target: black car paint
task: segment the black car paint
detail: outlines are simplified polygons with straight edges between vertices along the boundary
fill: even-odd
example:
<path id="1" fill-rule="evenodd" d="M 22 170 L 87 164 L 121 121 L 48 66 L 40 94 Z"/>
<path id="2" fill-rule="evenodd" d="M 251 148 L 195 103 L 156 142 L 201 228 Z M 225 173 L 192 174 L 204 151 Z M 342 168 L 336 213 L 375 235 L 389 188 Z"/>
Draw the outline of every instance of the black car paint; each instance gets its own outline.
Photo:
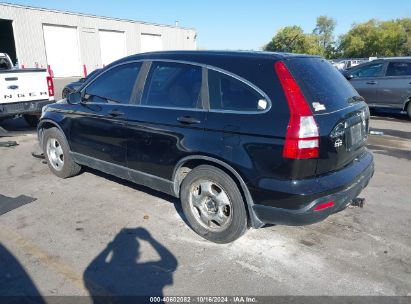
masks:
<path id="1" fill-rule="evenodd" d="M 71 104 L 63 101 L 50 106 L 44 112 L 39 125 L 39 137 L 41 142 L 42 127 L 58 126 L 66 136 L 73 155 L 79 163 L 131 180 L 178 197 L 180 179 L 177 170 L 185 165 L 182 160 L 213 163 L 229 171 L 240 185 L 247 202 L 249 214 L 254 227 L 259 227 L 268 222 L 290 224 L 312 223 L 344 208 L 349 202 L 352 195 L 347 195 L 333 208 L 324 212 L 313 212 L 312 207 L 325 197 L 337 197 L 339 192 L 349 189 L 356 180 L 362 180 L 361 189 L 366 185 L 373 172 L 373 157 L 364 146 L 358 149 L 351 158 L 339 159 L 326 144 L 321 144 L 320 152 L 326 159 L 322 166 L 321 159 L 295 160 L 282 158 L 285 134 L 290 114 L 284 94 L 274 69 L 274 61 L 305 57 L 288 54 L 225 52 L 163 52 L 137 55 L 125 58 L 106 67 L 103 71 L 124 62 L 139 61 L 143 62 L 168 60 L 198 64 L 204 68 L 212 68 L 227 71 L 252 83 L 268 96 L 272 107 L 260 113 L 242 113 L 226 111 L 213 111 L 206 108 L 193 110 L 149 107 L 131 104 L 126 105 L 85 103 Z M 362 101 L 334 113 L 318 117 L 321 133 L 321 143 L 329 141 L 329 136 L 336 124 L 366 107 Z M 194 118 L 199 123 L 189 124 L 178 121 L 182 117 Z M 262 216 L 261 211 L 268 209 L 277 216 Z M 120 111 L 121 115 L 109 115 L 114 110 Z M 299 213 L 313 215 L 301 217 Z M 278 221 L 279 216 L 284 220 Z"/>

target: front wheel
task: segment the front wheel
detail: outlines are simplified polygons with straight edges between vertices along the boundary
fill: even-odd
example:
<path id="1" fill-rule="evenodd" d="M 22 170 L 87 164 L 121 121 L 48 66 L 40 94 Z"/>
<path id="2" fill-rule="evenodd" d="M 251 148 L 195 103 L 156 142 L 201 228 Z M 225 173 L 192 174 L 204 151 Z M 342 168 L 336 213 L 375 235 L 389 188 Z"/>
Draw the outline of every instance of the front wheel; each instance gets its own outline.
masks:
<path id="1" fill-rule="evenodd" d="M 231 177 L 223 171 L 217 168 L 207 165 L 202 165 L 189 172 L 183 181 L 181 188 L 181 200 L 184 213 L 192 229 L 198 234 L 204 238 L 216 243 L 228 243 L 233 241 L 240 237 L 247 230 L 247 216 L 243 199 L 237 185 Z"/>
<path id="2" fill-rule="evenodd" d="M 63 133 L 58 129 L 56 128 L 44 129 L 43 144 L 43 151 L 46 157 L 47 163 L 51 171 L 57 176 L 61 178 L 66 178 L 71 177 L 76 175 L 80 172 L 81 168 L 72 158 L 69 153 L 69 146 L 65 137 Z"/>

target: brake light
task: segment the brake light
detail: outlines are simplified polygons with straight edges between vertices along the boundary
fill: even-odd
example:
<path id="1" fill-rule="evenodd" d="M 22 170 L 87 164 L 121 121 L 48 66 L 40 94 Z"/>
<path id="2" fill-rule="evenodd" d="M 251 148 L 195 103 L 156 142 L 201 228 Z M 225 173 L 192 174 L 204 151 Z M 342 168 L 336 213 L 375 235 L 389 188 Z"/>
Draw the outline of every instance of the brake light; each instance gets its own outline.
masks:
<path id="1" fill-rule="evenodd" d="M 329 202 L 322 203 L 318 205 L 313 209 L 316 211 L 318 211 L 330 208 L 330 207 L 334 206 L 334 202 L 333 201 L 329 201 Z"/>
<path id="2" fill-rule="evenodd" d="M 283 154 L 285 158 L 299 159 L 316 158 L 319 154 L 319 135 L 318 128 L 311 110 L 308 105 L 306 100 L 298 85 L 283 62 L 278 60 L 275 64 L 275 69 L 285 94 L 288 104 L 290 112 L 290 118 L 287 129 Z"/>
<path id="3" fill-rule="evenodd" d="M 48 91 L 49 97 L 50 97 L 54 96 L 54 86 L 53 81 L 51 76 L 47 76 L 47 81 Z"/>

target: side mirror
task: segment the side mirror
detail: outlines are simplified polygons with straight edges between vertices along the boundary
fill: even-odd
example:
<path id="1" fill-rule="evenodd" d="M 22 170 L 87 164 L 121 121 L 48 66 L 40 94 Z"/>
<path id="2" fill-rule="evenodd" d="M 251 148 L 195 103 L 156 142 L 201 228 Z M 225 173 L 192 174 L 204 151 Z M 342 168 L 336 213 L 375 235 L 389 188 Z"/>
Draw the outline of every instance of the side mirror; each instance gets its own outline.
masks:
<path id="1" fill-rule="evenodd" d="M 354 77 L 351 73 L 347 72 L 348 73 L 343 73 L 344 77 L 348 80 L 350 80 L 354 78 Z"/>
<path id="2" fill-rule="evenodd" d="M 82 97 L 81 92 L 72 92 L 71 94 L 70 92 L 67 98 L 67 102 L 70 104 L 80 104 L 82 101 Z"/>

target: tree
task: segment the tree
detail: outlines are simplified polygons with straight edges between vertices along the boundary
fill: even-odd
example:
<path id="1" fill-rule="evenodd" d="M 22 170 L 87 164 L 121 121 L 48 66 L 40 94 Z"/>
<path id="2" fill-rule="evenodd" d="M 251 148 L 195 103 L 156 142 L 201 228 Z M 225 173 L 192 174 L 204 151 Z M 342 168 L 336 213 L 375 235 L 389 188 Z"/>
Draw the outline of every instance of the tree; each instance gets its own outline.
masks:
<path id="1" fill-rule="evenodd" d="M 295 53 L 320 54 L 321 50 L 318 44 L 316 37 L 313 35 L 304 33 L 301 27 L 297 26 L 288 26 L 279 30 L 273 38 L 264 48 L 265 51 L 290 52 Z"/>
<path id="2" fill-rule="evenodd" d="M 324 55 L 328 58 L 332 57 L 335 51 L 334 44 L 334 32 L 336 25 L 336 21 L 333 19 L 323 15 L 318 17 L 317 18 L 316 26 L 312 33 L 317 36 L 318 42 L 323 51 Z"/>
<path id="3" fill-rule="evenodd" d="M 377 57 L 386 56 L 411 56 L 411 18 L 405 18 L 386 21 L 381 21 L 373 19 L 361 24 L 353 24 L 350 30 L 345 34 L 340 36 L 336 42 L 334 39 L 334 31 L 336 24 L 335 20 L 326 16 L 318 16 L 315 28 L 311 34 L 304 33 L 300 26 L 288 26 L 280 29 L 268 44 L 263 49 L 267 51 L 279 51 L 296 53 L 317 54 L 329 58 L 343 57 L 360 58 L 375 56 Z"/>
<path id="4" fill-rule="evenodd" d="M 343 56 L 347 57 L 394 56 L 409 56 L 411 53 L 411 18 L 406 18 L 382 22 L 374 19 L 372 19 L 362 24 L 354 24 L 348 33 L 341 37 L 340 48 L 342 51 Z"/>

